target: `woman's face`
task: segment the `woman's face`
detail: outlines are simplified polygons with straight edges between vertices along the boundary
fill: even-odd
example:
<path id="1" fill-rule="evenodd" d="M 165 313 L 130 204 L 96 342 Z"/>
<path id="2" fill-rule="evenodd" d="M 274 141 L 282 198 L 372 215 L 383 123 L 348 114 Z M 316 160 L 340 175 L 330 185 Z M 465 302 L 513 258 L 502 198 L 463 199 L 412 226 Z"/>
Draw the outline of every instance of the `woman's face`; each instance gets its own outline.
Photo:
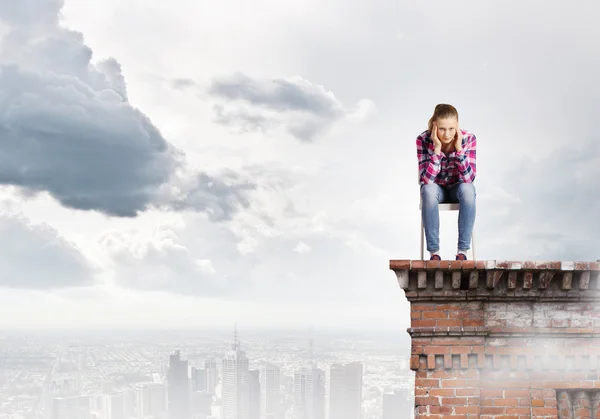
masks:
<path id="1" fill-rule="evenodd" d="M 437 126 L 437 135 L 442 144 L 450 144 L 454 139 L 456 132 L 456 127 L 458 122 L 456 118 L 452 117 L 448 118 L 442 118 L 436 120 Z"/>

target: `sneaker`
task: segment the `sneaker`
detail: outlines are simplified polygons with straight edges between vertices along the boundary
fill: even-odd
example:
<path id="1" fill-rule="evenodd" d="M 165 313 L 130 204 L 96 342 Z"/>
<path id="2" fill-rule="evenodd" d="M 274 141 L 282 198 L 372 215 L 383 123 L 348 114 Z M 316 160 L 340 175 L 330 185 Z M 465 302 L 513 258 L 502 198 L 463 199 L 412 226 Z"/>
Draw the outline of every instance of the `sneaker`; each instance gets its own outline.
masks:
<path id="1" fill-rule="evenodd" d="M 441 259 L 440 255 L 436 254 L 435 254 L 431 256 L 430 259 L 431 260 L 437 260 L 437 261 L 441 260 Z"/>
<path id="2" fill-rule="evenodd" d="M 456 256 L 456 260 L 460 260 L 463 261 L 467 260 L 467 256 L 463 253 L 458 253 Z"/>

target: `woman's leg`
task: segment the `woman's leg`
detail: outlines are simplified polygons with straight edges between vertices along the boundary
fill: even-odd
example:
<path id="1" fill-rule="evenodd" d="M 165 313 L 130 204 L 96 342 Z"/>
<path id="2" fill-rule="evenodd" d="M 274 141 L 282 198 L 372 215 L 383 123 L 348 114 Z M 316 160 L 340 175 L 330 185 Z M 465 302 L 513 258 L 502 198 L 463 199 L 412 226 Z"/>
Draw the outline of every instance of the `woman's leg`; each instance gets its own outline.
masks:
<path id="1" fill-rule="evenodd" d="M 422 216 L 425 232 L 427 246 L 427 250 L 431 253 L 438 252 L 440 247 L 439 238 L 439 204 L 444 202 L 446 191 L 444 188 L 437 184 L 425 184 L 421 186 Z"/>
<path id="2" fill-rule="evenodd" d="M 470 248 L 472 233 L 476 215 L 476 190 L 473 183 L 460 183 L 451 187 L 449 193 L 451 201 L 457 201 L 460 203 L 460 207 L 458 221 L 458 253 L 466 253 Z"/>

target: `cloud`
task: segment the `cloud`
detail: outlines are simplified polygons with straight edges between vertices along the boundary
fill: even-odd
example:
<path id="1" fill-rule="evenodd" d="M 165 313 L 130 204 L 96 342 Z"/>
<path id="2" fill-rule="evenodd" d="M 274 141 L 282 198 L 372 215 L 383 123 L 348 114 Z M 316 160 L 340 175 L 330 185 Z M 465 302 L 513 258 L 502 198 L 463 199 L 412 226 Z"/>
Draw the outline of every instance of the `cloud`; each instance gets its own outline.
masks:
<path id="1" fill-rule="evenodd" d="M 113 232 L 105 234 L 99 242 L 105 250 L 113 263 L 117 284 L 127 288 L 151 291 L 163 291 L 172 293 L 205 297 L 221 296 L 227 293 L 229 282 L 222 273 L 218 271 L 212 260 L 196 256 L 181 240 L 178 232 L 184 226 L 168 225 L 158 225 L 149 238 L 144 238 L 133 232 Z"/>
<path id="2" fill-rule="evenodd" d="M 216 176 L 205 173 L 196 174 L 190 170 L 185 175 L 181 174 L 170 182 L 161 186 L 157 192 L 155 202 L 157 206 L 177 210 L 199 210 L 205 212 L 211 221 L 224 221 L 231 220 L 235 213 L 243 208 L 248 208 L 251 204 L 249 193 L 257 189 L 257 185 L 245 179 L 239 174 L 230 170 L 223 170 Z"/>
<path id="3" fill-rule="evenodd" d="M 302 253 L 306 253 L 311 251 L 312 249 L 310 246 L 305 243 L 301 241 L 300 241 L 294 249 L 294 251 L 301 254 Z"/>
<path id="4" fill-rule="evenodd" d="M 232 176 L 221 179 L 218 174 L 199 173 L 186 167 L 185 155 L 168 142 L 147 116 L 128 102 L 126 84 L 119 62 L 111 58 L 92 64 L 92 50 L 85 45 L 81 33 L 59 27 L 58 17 L 63 1 L 38 0 L 14 1 L 2 0 L 0 4 L 0 20 L 8 26 L 0 44 L 0 88 L 2 99 L 0 103 L 0 184 L 19 186 L 27 195 L 46 191 L 66 207 L 82 210 L 96 210 L 112 216 L 131 217 L 152 206 L 176 209 L 210 210 L 215 220 L 229 219 L 238 208 L 250 204 L 244 194 L 253 188 L 251 184 L 238 177 L 240 185 L 231 185 Z M 177 195 L 170 196 L 164 192 L 176 190 Z"/>
<path id="5" fill-rule="evenodd" d="M 595 141 L 580 140 L 576 146 L 561 146 L 538 158 L 523 157 L 499 173 L 504 175 L 503 181 L 497 184 L 504 193 L 496 199 L 488 199 L 486 206 L 493 210 L 493 214 L 480 214 L 490 222 L 484 225 L 483 244 L 488 238 L 512 250 L 505 251 L 508 255 L 522 259 L 593 260 L 600 258 L 600 195 L 597 182 L 600 177 L 600 152 L 595 146 Z M 514 244 L 514 237 L 519 237 L 519 245 Z M 480 187 L 481 191 L 487 189 L 487 180 L 484 186 Z M 498 225 L 505 226 L 500 230 L 496 229 Z"/>
<path id="6" fill-rule="evenodd" d="M 342 119 L 361 120 L 371 115 L 376 110 L 373 102 L 364 98 L 352 109 L 348 109 L 332 93 L 324 88 L 300 77 L 295 77 L 288 79 L 257 80 L 242 74 L 236 74 L 231 76 L 214 79 L 206 92 L 218 102 L 214 105 L 215 121 L 220 124 L 234 128 L 238 133 L 256 131 L 267 133 L 281 127 L 289 134 L 303 142 L 311 142 L 324 133 L 334 124 Z M 181 86 L 189 84 L 179 80 L 176 85 Z"/>
<path id="7" fill-rule="evenodd" d="M 180 78 L 178 79 L 174 79 L 171 84 L 172 87 L 177 90 L 183 90 L 192 87 L 196 86 L 196 84 L 192 79 L 184 78 Z"/>
<path id="8" fill-rule="evenodd" d="M 58 21 L 58 16 L 57 11 L 63 8 L 64 0 L 21 0 L 17 2 L 10 0 L 0 0 L 0 19 L 8 21 L 23 27 L 28 27 L 44 25 L 55 26 Z"/>
<path id="9" fill-rule="evenodd" d="M 21 216 L 5 214 L 0 214 L 0 246 L 2 250 L 0 254 L 0 287 L 28 289 L 42 289 L 46 290 L 75 287 L 92 286 L 94 270 L 86 258 L 77 247 L 60 236 L 56 230 L 45 224 L 33 224 Z"/>

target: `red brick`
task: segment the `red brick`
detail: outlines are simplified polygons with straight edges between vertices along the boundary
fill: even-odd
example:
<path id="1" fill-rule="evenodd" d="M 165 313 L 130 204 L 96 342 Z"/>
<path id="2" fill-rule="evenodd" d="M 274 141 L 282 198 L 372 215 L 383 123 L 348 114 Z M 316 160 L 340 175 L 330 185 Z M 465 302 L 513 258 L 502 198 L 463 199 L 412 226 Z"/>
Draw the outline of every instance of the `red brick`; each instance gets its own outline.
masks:
<path id="1" fill-rule="evenodd" d="M 393 270 L 407 270 L 411 268 L 411 260 L 390 260 L 389 264 L 389 268 Z"/>
<path id="2" fill-rule="evenodd" d="M 445 354 L 450 353 L 451 347 L 445 346 L 428 346 L 424 347 L 424 353 L 427 354 Z"/>
<path id="3" fill-rule="evenodd" d="M 443 397 L 441 403 L 443 405 L 455 405 L 462 406 L 466 405 L 467 401 L 467 398 L 461 397 Z"/>
<path id="4" fill-rule="evenodd" d="M 425 319 L 442 319 L 447 318 L 446 312 L 442 311 L 423 311 L 422 314 L 422 318 Z"/>
<path id="5" fill-rule="evenodd" d="M 463 307 L 462 304 L 437 304 L 436 307 L 437 310 L 459 310 Z"/>
<path id="6" fill-rule="evenodd" d="M 414 370 L 419 368 L 419 355 L 412 355 L 410 361 L 410 367 L 413 371 Z"/>
<path id="7" fill-rule="evenodd" d="M 477 406 L 459 406 L 454 409 L 455 413 L 458 414 L 470 414 L 477 415 L 479 412 L 479 407 Z M 456 415 L 452 416 L 455 417 L 455 416 Z"/>
<path id="8" fill-rule="evenodd" d="M 482 319 L 478 320 L 474 320 L 466 319 L 468 320 L 463 320 L 462 325 L 465 326 L 484 326 L 484 320 Z"/>
<path id="9" fill-rule="evenodd" d="M 533 408 L 532 411 L 533 415 L 544 416 L 557 415 L 557 409 L 555 408 L 543 408 L 539 407 L 541 408 Z"/>
<path id="10" fill-rule="evenodd" d="M 415 260 L 411 262 L 411 269 L 414 270 L 421 270 L 425 268 L 425 261 L 417 260 Z"/>
<path id="11" fill-rule="evenodd" d="M 451 320 L 443 319 L 441 320 L 437 320 L 436 325 L 438 327 L 458 327 L 463 326 L 462 321 L 460 320 Z"/>
<path id="12" fill-rule="evenodd" d="M 456 389 L 456 395 L 459 396 L 478 396 L 480 392 L 479 389 L 474 389 L 476 388 L 470 389 L 472 388 L 468 388 L 466 389 Z"/>
<path id="13" fill-rule="evenodd" d="M 418 304 L 411 304 L 411 311 L 425 311 L 434 310 L 436 309 L 436 305 L 433 303 L 423 304 L 425 303 L 422 303 Z"/>
<path id="14" fill-rule="evenodd" d="M 475 261 L 469 260 L 465 261 L 462 261 L 461 268 L 464 270 L 473 270 L 475 267 Z"/>
<path id="15" fill-rule="evenodd" d="M 506 398 L 502 399 L 498 399 L 494 400 L 494 405 L 497 406 L 518 406 L 518 400 L 514 398 Z"/>
<path id="16" fill-rule="evenodd" d="M 454 397 L 455 395 L 455 390 L 453 389 L 432 389 L 429 391 L 429 395 L 435 397 L 439 396 L 444 397 Z"/>
<path id="17" fill-rule="evenodd" d="M 441 370 L 437 370 L 430 373 L 429 376 L 433 378 L 439 378 L 450 379 L 455 378 L 455 373 L 447 371 Z"/>
<path id="18" fill-rule="evenodd" d="M 439 269 L 440 267 L 440 261 L 436 261 L 434 260 L 432 261 L 426 261 L 425 263 L 425 267 L 428 269 Z"/>
<path id="19" fill-rule="evenodd" d="M 436 321 L 434 320 L 414 320 L 411 322 L 411 326 L 414 327 L 435 327 L 436 325 Z"/>
<path id="20" fill-rule="evenodd" d="M 480 412 L 483 415 L 497 415 L 505 413 L 506 408 L 502 407 L 496 407 L 484 406 L 486 407 L 481 407 Z"/>
<path id="21" fill-rule="evenodd" d="M 452 413 L 453 409 L 451 406 L 431 406 L 430 409 L 430 413 L 434 414 L 438 414 L 449 415 Z"/>
<path id="22" fill-rule="evenodd" d="M 440 386 L 440 380 L 438 379 L 416 379 L 415 382 L 415 386 L 422 387 L 428 387 L 439 388 Z"/>
<path id="23" fill-rule="evenodd" d="M 455 346 L 451 347 L 451 353 L 454 354 L 468 354 L 472 352 L 472 350 L 470 346 Z"/>
<path id="24" fill-rule="evenodd" d="M 481 391 L 481 395 L 482 397 L 491 398 L 500 398 L 504 397 L 504 392 L 503 390 L 495 389 L 482 389 Z"/>
<path id="25" fill-rule="evenodd" d="M 525 407 L 520 407 L 516 408 L 506 408 L 506 412 L 507 414 L 526 415 L 530 413 L 530 409 Z"/>
<path id="26" fill-rule="evenodd" d="M 466 380 L 457 379 L 455 380 L 448 379 L 446 380 L 442 380 L 442 387 L 446 388 L 457 387 L 465 387 L 467 383 L 466 384 Z"/>
<path id="27" fill-rule="evenodd" d="M 510 389 L 505 391 L 505 396 L 509 398 L 513 397 L 516 398 L 521 398 L 530 397 L 530 391 L 528 390 L 516 390 Z"/>
<path id="28" fill-rule="evenodd" d="M 425 405 L 434 406 L 439 405 L 439 403 L 438 398 L 434 397 L 427 396 L 423 397 L 415 397 L 415 403 L 418 405 Z"/>

